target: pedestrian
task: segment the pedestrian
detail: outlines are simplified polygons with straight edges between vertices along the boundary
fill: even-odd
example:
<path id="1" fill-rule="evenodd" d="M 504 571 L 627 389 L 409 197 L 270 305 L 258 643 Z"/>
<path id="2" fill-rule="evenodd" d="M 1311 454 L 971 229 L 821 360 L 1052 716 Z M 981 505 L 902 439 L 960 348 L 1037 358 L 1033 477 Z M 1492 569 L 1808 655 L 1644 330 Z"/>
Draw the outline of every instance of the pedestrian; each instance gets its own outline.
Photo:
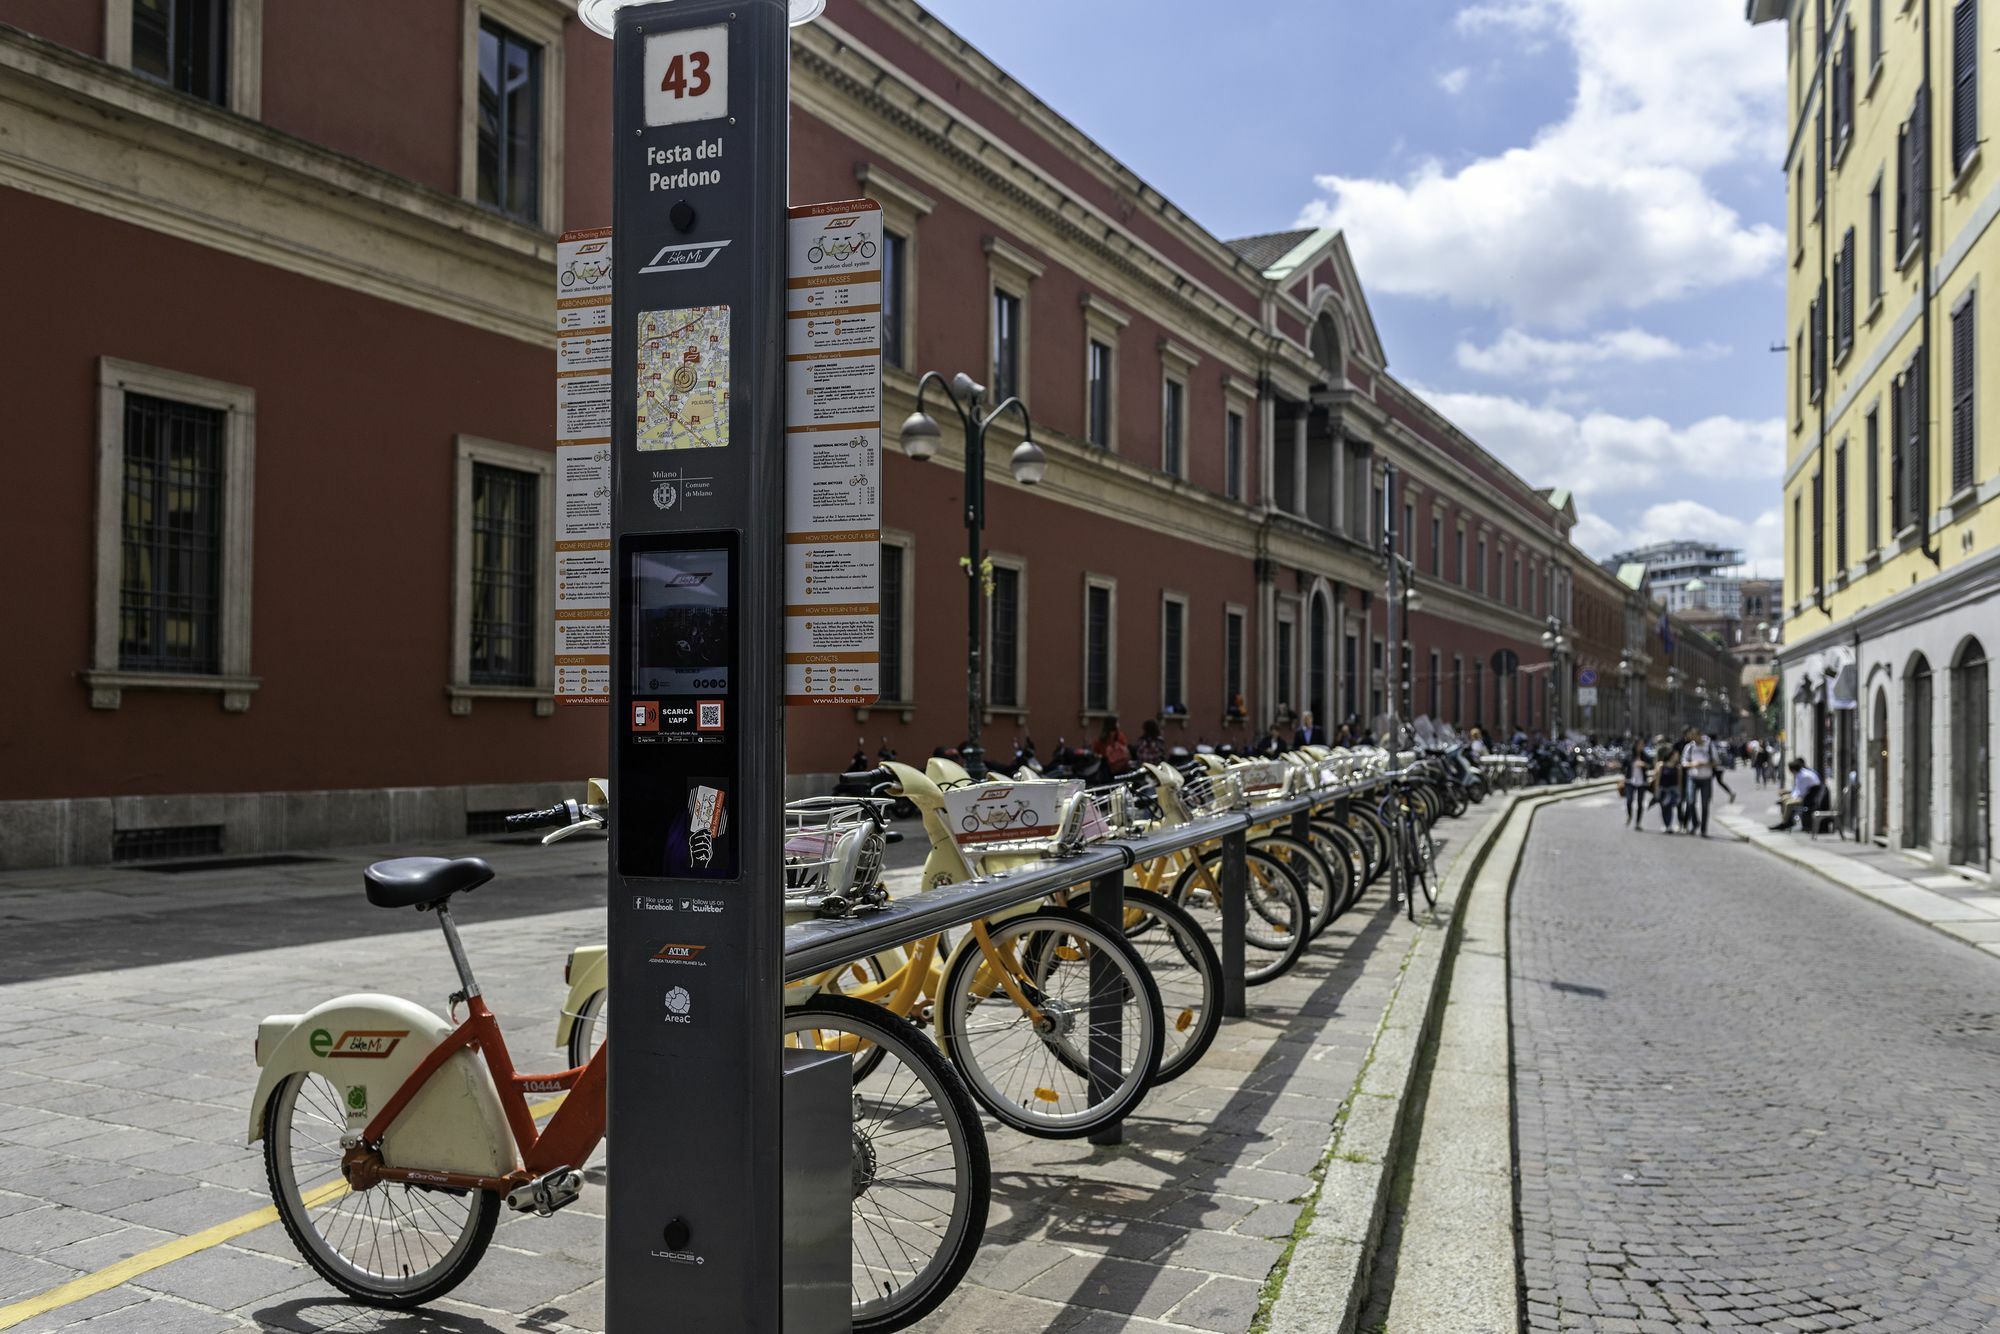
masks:
<path id="1" fill-rule="evenodd" d="M 1469 748 L 1474 757 L 1483 756 L 1489 751 L 1482 729 L 1476 725 L 1469 729 Z"/>
<path id="2" fill-rule="evenodd" d="M 1324 745 L 1326 741 L 1326 732 L 1315 725 L 1315 715 L 1308 709 L 1301 714 L 1300 726 L 1293 738 L 1293 748 L 1297 749 L 1309 745 Z"/>
<path id="3" fill-rule="evenodd" d="M 1675 818 L 1679 810 L 1682 793 L 1682 769 L 1679 754 L 1672 745 L 1663 745 L 1659 750 L 1652 786 L 1655 804 L 1660 808 L 1663 829 L 1670 834 L 1674 832 Z"/>
<path id="4" fill-rule="evenodd" d="M 1781 797 L 1780 802 L 1783 814 L 1779 823 L 1771 827 L 1774 831 L 1787 831 L 1811 812 L 1825 808 L 1827 801 L 1826 790 L 1819 776 L 1802 757 L 1793 757 L 1787 765 L 1794 779 L 1789 793 Z"/>
<path id="5" fill-rule="evenodd" d="M 1681 752 L 1684 789 L 1683 824 L 1687 832 L 1708 836 L 1708 819 L 1716 767 L 1716 746 L 1704 731 L 1691 727 L 1685 731 Z"/>
<path id="6" fill-rule="evenodd" d="M 1642 744 L 1634 740 L 1625 759 L 1620 785 L 1622 794 L 1625 798 L 1627 825 L 1636 831 L 1642 828 L 1643 818 L 1650 795 L 1650 764 Z"/>
<path id="7" fill-rule="evenodd" d="M 1147 718 L 1142 726 L 1142 734 L 1132 749 L 1133 759 L 1140 764 L 1161 763 L 1166 759 L 1167 751 L 1158 718 Z"/>
<path id="8" fill-rule="evenodd" d="M 1262 758 L 1275 758 L 1283 753 L 1286 747 L 1282 723 L 1274 720 L 1267 731 L 1252 747 L 1252 754 Z"/>
<path id="9" fill-rule="evenodd" d="M 1738 746 L 1726 744 L 1722 747 L 1719 759 L 1712 776 L 1717 787 L 1723 790 L 1732 804 L 1736 802 L 1736 796 L 1725 780 L 1725 771 L 1735 767 L 1736 758 L 1740 751 Z"/>
<path id="10" fill-rule="evenodd" d="M 1104 762 L 1108 776 L 1116 776 L 1129 770 L 1132 766 L 1132 753 L 1128 739 L 1119 727 L 1119 719 L 1114 715 L 1106 715 L 1100 734 L 1093 745 L 1093 750 Z"/>

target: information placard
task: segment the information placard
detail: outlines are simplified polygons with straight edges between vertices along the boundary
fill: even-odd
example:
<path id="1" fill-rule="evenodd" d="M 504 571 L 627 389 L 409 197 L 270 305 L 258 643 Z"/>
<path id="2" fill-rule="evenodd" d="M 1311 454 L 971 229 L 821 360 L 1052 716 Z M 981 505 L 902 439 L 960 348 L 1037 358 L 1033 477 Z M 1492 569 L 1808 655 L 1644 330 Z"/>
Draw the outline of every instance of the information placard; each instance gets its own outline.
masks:
<path id="1" fill-rule="evenodd" d="M 610 628 L 612 507 L 611 408 L 612 228 L 564 231 L 557 246 L 556 468 L 555 529 L 552 535 L 555 570 L 554 697 L 559 705 L 610 703 Z"/>
<path id="2" fill-rule="evenodd" d="M 879 561 L 881 526 L 881 393 L 882 229 L 879 203 L 862 198 L 790 209 L 786 355 L 786 703 L 804 705 L 868 705 L 879 697 Z"/>

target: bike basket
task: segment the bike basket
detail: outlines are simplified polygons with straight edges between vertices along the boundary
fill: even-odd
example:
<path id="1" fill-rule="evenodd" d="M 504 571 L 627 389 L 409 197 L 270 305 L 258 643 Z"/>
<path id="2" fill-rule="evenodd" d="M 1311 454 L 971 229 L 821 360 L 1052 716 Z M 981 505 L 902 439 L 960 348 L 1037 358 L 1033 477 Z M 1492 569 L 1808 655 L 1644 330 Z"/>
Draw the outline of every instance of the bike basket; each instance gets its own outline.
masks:
<path id="1" fill-rule="evenodd" d="M 862 804 L 838 804 L 816 799 L 787 805 L 785 812 L 784 867 L 786 907 L 807 908 L 830 894 L 852 899 L 857 893 L 873 888 L 881 879 L 885 841 L 869 807 Z"/>
<path id="2" fill-rule="evenodd" d="M 1182 798 L 1190 813 L 1197 818 L 1212 816 L 1242 809 L 1247 804 L 1238 774 L 1232 770 L 1218 774 L 1198 774 L 1187 778 L 1182 790 Z"/>
<path id="3" fill-rule="evenodd" d="M 1137 802 L 1129 788 L 1122 784 L 1072 792 L 1063 809 L 1063 825 L 1056 841 L 1063 852 L 1076 852 L 1089 845 L 1130 832 L 1137 822 Z"/>
<path id="4" fill-rule="evenodd" d="M 1288 791 L 1294 766 L 1283 760 L 1256 761 L 1234 766 L 1227 772 L 1237 780 L 1243 799 L 1253 804 L 1281 799 Z"/>
<path id="5" fill-rule="evenodd" d="M 1065 804 L 1081 787 L 1075 780 L 1048 779 L 1028 781 L 997 781 L 945 789 L 943 793 L 944 809 L 942 816 L 957 846 L 972 858 L 998 853 L 1027 853 L 1049 855 L 1063 850 Z"/>

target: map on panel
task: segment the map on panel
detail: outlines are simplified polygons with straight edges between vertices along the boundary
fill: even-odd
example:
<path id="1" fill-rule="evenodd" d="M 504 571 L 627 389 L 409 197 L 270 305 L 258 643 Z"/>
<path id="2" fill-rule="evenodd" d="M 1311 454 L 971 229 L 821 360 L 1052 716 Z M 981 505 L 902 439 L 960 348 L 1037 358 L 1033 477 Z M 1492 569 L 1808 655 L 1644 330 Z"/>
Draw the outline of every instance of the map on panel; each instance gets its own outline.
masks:
<path id="1" fill-rule="evenodd" d="M 666 311 L 641 312 L 638 323 L 637 392 L 637 448 L 642 451 L 725 447 L 729 441 L 730 307 L 708 306 Z"/>

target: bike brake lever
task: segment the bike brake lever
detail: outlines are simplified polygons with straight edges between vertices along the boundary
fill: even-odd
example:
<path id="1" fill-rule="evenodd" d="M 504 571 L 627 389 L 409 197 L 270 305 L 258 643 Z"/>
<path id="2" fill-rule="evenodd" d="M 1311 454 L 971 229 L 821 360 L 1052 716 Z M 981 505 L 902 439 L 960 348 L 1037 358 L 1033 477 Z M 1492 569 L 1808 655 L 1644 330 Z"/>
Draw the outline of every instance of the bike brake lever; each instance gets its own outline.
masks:
<path id="1" fill-rule="evenodd" d="M 541 839 L 542 844 L 549 845 L 565 839 L 577 833 L 586 831 L 601 832 L 605 827 L 605 822 L 601 819 L 586 819 L 553 830 Z"/>

